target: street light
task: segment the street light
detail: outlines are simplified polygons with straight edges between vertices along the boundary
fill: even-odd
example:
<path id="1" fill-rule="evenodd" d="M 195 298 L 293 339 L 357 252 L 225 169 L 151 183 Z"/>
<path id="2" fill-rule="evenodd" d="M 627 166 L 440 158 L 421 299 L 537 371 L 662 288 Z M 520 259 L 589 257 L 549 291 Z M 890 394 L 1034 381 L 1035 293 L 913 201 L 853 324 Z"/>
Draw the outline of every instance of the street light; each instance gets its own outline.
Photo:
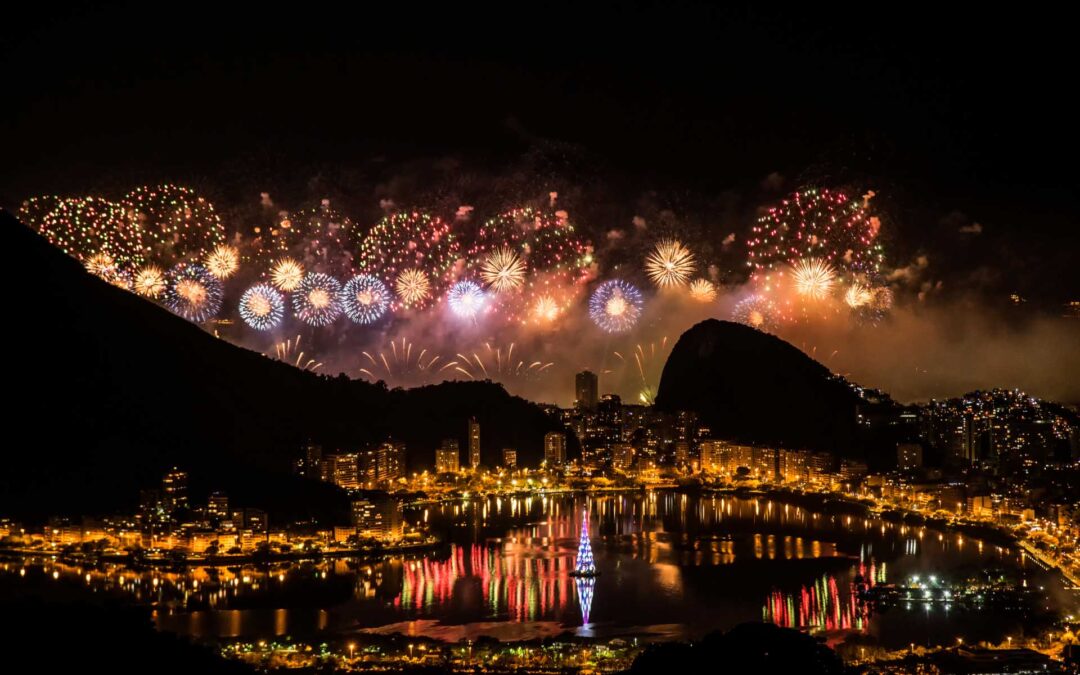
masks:
<path id="1" fill-rule="evenodd" d="M 348 644 L 349 656 L 350 660 L 352 660 L 354 655 L 355 645 L 356 647 L 355 643 L 351 642 Z"/>

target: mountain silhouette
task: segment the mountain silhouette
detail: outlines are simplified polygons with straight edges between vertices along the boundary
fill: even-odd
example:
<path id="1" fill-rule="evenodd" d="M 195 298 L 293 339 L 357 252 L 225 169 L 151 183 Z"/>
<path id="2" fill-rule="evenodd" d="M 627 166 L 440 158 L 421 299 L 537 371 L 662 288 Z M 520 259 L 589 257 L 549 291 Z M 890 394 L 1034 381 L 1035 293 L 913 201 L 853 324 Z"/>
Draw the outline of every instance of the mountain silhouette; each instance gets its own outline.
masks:
<path id="1" fill-rule="evenodd" d="M 265 508 L 275 517 L 346 517 L 347 497 L 341 489 L 295 476 L 290 468 L 308 439 L 323 445 L 326 453 L 392 438 L 406 442 L 409 470 L 421 470 L 432 466 L 434 449 L 443 437 L 457 437 L 464 449 L 468 419 L 475 415 L 482 427 L 482 456 L 486 465 L 499 466 L 501 447 L 517 447 L 522 464 L 537 465 L 542 457 L 543 434 L 562 427 L 537 406 L 490 382 L 450 382 L 408 390 L 390 390 L 381 384 L 313 374 L 228 343 L 147 300 L 99 280 L 8 213 L 0 210 L 0 243 L 12 262 L 3 267 L 3 287 L 7 290 L 8 336 L 13 341 L 5 365 L 9 387 L 7 452 L 0 476 L 0 515 L 36 519 L 51 515 L 102 514 L 133 511 L 141 488 L 158 487 L 163 472 L 174 465 L 188 471 L 195 502 L 211 490 L 226 490 L 234 504 Z"/>
<path id="2" fill-rule="evenodd" d="M 738 323 L 710 319 L 694 325 L 679 338 L 664 367 L 655 402 L 658 409 L 670 411 L 694 410 L 716 438 L 793 448 L 803 448 L 847 454 L 853 453 L 863 435 L 857 423 L 857 408 L 863 401 L 846 382 L 790 344 L 779 338 Z"/>

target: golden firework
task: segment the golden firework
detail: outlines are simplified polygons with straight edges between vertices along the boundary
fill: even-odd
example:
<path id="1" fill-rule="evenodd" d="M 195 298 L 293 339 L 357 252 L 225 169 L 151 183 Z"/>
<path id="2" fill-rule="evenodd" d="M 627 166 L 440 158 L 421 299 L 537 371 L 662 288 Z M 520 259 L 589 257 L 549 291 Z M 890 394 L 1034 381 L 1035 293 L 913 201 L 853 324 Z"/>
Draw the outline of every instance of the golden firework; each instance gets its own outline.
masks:
<path id="1" fill-rule="evenodd" d="M 200 307 L 207 301 L 208 293 L 206 286 L 196 280 L 187 278 L 182 278 L 176 284 L 175 293 L 192 307 Z"/>
<path id="2" fill-rule="evenodd" d="M 513 250 L 507 247 L 499 247 L 489 253 L 482 263 L 480 270 L 481 278 L 496 292 L 503 292 L 518 288 L 524 283 L 526 268 L 524 260 Z"/>
<path id="3" fill-rule="evenodd" d="M 555 320 L 560 313 L 560 309 L 559 305 L 553 297 L 549 295 L 542 295 L 534 302 L 532 313 L 534 319 L 539 322 L 543 323 L 547 323 Z"/>
<path id="4" fill-rule="evenodd" d="M 223 244 L 218 246 L 205 256 L 205 267 L 212 275 L 219 279 L 223 280 L 228 278 L 235 273 L 239 266 L 239 254 L 236 248 L 228 245 Z"/>
<path id="5" fill-rule="evenodd" d="M 143 268 L 136 274 L 134 282 L 134 291 L 140 295 L 151 298 L 157 298 L 166 290 L 166 283 L 163 271 L 159 268 L 155 266 L 148 266 Z"/>
<path id="6" fill-rule="evenodd" d="M 685 284 L 695 269 L 695 259 L 693 253 L 679 241 L 672 239 L 666 239 L 659 242 L 651 253 L 646 258 L 645 270 L 650 279 L 659 287 L 671 287 Z"/>
<path id="7" fill-rule="evenodd" d="M 84 263 L 85 268 L 92 274 L 108 281 L 112 281 L 118 271 L 118 266 L 113 256 L 106 252 L 102 251 L 94 254 L 87 258 Z"/>
<path id="8" fill-rule="evenodd" d="M 711 281 L 702 278 L 692 281 L 689 287 L 690 297 L 696 301 L 704 303 L 714 301 L 717 295 L 717 291 L 715 286 Z"/>
<path id="9" fill-rule="evenodd" d="M 290 258 L 284 258 L 276 262 L 271 272 L 271 282 L 279 289 L 287 292 L 296 289 L 300 284 L 304 277 L 304 268 L 300 263 Z"/>
<path id="10" fill-rule="evenodd" d="M 322 287 L 318 287 L 311 290 L 308 294 L 308 302 L 316 309 L 323 309 L 329 306 L 332 299 L 328 290 Z"/>
<path id="11" fill-rule="evenodd" d="M 604 310 L 608 316 L 615 317 L 620 317 L 627 312 L 629 305 L 624 297 L 617 292 L 605 302 Z"/>
<path id="12" fill-rule="evenodd" d="M 395 281 L 395 289 L 398 296 L 406 306 L 417 304 L 429 298 L 431 294 L 431 284 L 427 276 L 422 270 L 415 268 L 409 268 L 402 271 Z"/>
<path id="13" fill-rule="evenodd" d="M 793 277 L 796 291 L 805 297 L 815 300 L 820 300 L 826 298 L 832 290 L 836 276 L 835 269 L 827 262 L 818 258 L 808 258 L 796 261 L 793 265 Z"/>
<path id="14" fill-rule="evenodd" d="M 844 298 L 845 302 L 849 307 L 854 308 L 862 307 L 870 303 L 874 300 L 874 293 L 865 286 L 856 282 L 851 285 L 845 293 Z"/>

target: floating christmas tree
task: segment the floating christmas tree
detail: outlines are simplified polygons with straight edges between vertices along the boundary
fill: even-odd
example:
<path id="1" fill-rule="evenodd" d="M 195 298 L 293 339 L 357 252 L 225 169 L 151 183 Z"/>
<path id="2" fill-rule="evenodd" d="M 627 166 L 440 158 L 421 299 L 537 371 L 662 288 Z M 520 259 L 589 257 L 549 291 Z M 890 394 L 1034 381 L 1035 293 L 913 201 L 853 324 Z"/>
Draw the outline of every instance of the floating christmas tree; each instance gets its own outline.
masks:
<path id="1" fill-rule="evenodd" d="M 582 526 L 575 569 L 571 574 L 572 576 L 587 577 L 591 577 L 595 576 L 599 573 L 595 567 L 589 534 L 589 526 L 588 511 L 586 508 L 583 512 Z"/>

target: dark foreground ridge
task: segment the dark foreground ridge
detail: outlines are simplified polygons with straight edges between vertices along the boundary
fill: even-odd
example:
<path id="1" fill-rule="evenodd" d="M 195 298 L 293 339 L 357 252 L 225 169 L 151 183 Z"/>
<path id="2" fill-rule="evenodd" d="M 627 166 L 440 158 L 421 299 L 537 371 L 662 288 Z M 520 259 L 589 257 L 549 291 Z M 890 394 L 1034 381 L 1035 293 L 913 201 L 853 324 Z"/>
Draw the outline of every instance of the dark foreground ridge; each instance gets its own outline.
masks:
<path id="1" fill-rule="evenodd" d="M 346 493 L 330 485 L 300 479 L 291 473 L 291 464 L 308 438 L 331 449 L 384 440 L 389 435 L 408 444 L 410 471 L 429 467 L 440 438 L 457 436 L 464 442 L 467 418 L 475 415 L 484 429 L 482 454 L 487 465 L 498 465 L 501 447 L 517 447 L 523 462 L 535 464 L 541 459 L 543 433 L 560 427 L 538 407 L 489 382 L 451 382 L 403 391 L 341 376 L 329 377 L 305 372 L 221 340 L 152 303 L 100 280 L 0 209 L 0 246 L 14 263 L 4 267 L 3 284 L 8 290 L 9 335 L 18 347 L 9 352 L 4 368 L 11 398 L 4 470 L 0 472 L 0 514 L 25 518 L 134 510 L 140 487 L 156 487 L 164 470 L 176 464 L 189 472 L 193 497 L 220 488 L 240 503 L 263 506 L 275 517 L 331 516 L 345 518 Z"/>
<path id="2" fill-rule="evenodd" d="M 843 380 L 832 375 L 828 369 L 783 340 L 738 323 L 710 319 L 693 326 L 680 337 L 664 367 L 656 399 L 656 406 L 667 411 L 695 410 L 716 437 L 793 448 L 804 448 L 848 454 L 855 450 L 860 436 L 856 415 L 861 399 Z"/>

